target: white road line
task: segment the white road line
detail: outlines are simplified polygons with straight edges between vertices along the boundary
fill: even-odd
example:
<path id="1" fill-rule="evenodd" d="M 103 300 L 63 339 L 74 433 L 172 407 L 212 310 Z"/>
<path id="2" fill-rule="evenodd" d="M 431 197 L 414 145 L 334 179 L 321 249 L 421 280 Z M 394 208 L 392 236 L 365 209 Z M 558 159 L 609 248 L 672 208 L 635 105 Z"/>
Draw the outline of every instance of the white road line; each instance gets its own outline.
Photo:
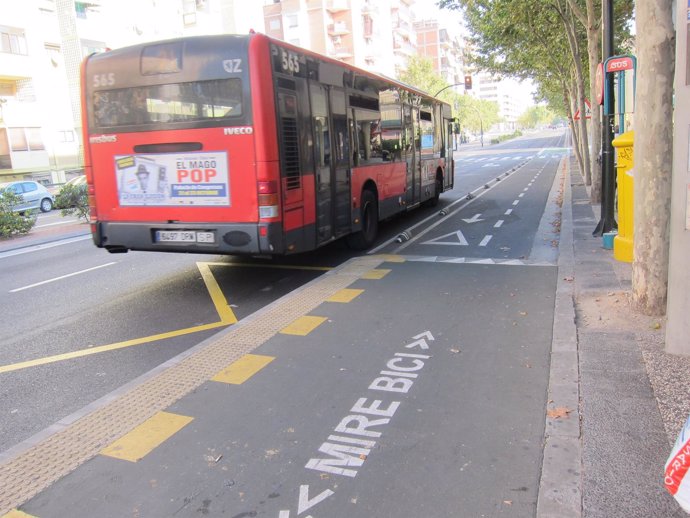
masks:
<path id="1" fill-rule="evenodd" d="M 521 193 L 517 196 L 520 198 L 524 197 L 525 193 L 523 193 L 525 192 Z"/>
<path id="2" fill-rule="evenodd" d="M 486 235 L 482 240 L 479 245 L 481 247 L 485 247 L 491 239 L 492 237 L 492 235 Z"/>
<path id="3" fill-rule="evenodd" d="M 528 191 L 529 187 L 527 187 L 523 189 L 523 193 L 524 192 Z"/>
<path id="4" fill-rule="evenodd" d="M 504 222 L 504 220 L 498 220 L 494 226 L 494 228 L 500 228 Z"/>
<path id="5" fill-rule="evenodd" d="M 10 290 L 10 293 L 14 293 L 22 291 L 39 286 L 74 276 L 84 273 L 99 269 L 116 264 L 116 262 L 111 262 L 102 265 L 79 271 L 68 274 L 26 286 Z"/>
<path id="6" fill-rule="evenodd" d="M 0 259 L 1 259 L 23 254 L 30 253 L 58 246 L 69 244 L 80 241 L 93 239 L 90 233 L 85 235 L 64 239 L 58 241 L 41 244 L 7 251 L 8 252 L 0 252 Z"/>
<path id="7" fill-rule="evenodd" d="M 52 223 L 48 223 L 34 226 L 33 228 L 40 228 L 53 226 L 66 224 L 67 223 L 72 223 L 80 221 L 77 219 L 72 219 L 70 220 L 65 220 Z"/>
<path id="8" fill-rule="evenodd" d="M 506 211 L 504 215 L 506 215 L 507 216 L 512 214 L 513 210 L 514 209 L 510 209 L 506 210 Z"/>
<path id="9" fill-rule="evenodd" d="M 515 200 L 512 205 L 514 206 L 518 205 L 519 201 L 520 200 Z"/>

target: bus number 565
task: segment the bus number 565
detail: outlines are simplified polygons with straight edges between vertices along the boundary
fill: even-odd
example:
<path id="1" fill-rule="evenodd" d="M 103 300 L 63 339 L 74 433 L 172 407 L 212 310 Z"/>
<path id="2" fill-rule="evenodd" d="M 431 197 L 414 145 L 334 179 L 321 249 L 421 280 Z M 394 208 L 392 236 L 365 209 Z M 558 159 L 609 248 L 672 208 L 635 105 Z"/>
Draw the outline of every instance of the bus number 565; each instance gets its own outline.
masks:
<path id="1" fill-rule="evenodd" d="M 95 88 L 111 86 L 115 85 L 115 75 L 116 74 L 112 73 L 93 75 L 93 87 Z"/>
<path id="2" fill-rule="evenodd" d="M 299 73 L 300 68 L 299 63 L 298 57 L 296 54 L 282 50 L 282 66 L 283 70 L 292 72 L 293 73 Z"/>

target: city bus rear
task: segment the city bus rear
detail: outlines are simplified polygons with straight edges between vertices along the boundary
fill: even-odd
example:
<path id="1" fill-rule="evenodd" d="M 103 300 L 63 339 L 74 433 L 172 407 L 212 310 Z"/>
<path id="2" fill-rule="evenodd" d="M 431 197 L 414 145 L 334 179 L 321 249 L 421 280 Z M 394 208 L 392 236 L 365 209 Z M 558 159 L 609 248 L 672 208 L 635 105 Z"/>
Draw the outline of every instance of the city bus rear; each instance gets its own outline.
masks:
<path id="1" fill-rule="evenodd" d="M 115 253 L 136 250 L 239 254 L 266 254 L 283 253 L 274 104 L 269 65 L 250 66 L 249 59 L 251 36 L 226 36 L 191 38 L 135 46 L 90 56 L 83 65 L 85 161 L 92 211 L 92 230 L 95 244 Z M 252 52 L 269 52 L 255 47 Z M 269 79 L 257 82 L 257 76 Z"/>

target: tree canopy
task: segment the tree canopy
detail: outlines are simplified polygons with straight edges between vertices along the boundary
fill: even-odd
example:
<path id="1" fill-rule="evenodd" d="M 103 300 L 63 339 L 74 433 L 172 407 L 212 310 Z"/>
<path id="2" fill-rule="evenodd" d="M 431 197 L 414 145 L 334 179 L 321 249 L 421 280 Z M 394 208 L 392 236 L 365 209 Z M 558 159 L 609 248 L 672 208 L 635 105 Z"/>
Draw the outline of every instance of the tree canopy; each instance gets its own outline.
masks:
<path id="1" fill-rule="evenodd" d="M 454 117 L 458 118 L 460 132 L 477 134 L 500 121 L 498 104 L 494 102 L 478 99 L 469 95 L 463 95 L 450 88 L 455 85 L 448 84 L 441 76 L 434 71 L 433 63 L 427 58 L 413 55 L 408 62 L 407 69 L 400 74 L 398 79 L 403 82 L 432 95 L 439 93 L 437 97 L 449 103 L 453 108 Z"/>

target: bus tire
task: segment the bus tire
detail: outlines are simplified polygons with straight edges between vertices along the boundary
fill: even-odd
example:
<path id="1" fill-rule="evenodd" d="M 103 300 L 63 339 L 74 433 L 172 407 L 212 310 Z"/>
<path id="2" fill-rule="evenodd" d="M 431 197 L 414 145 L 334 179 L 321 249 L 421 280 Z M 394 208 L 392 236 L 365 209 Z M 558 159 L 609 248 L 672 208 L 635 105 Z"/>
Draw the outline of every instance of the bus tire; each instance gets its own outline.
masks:
<path id="1" fill-rule="evenodd" d="M 357 250 L 365 250 L 371 247 L 374 243 L 376 239 L 378 231 L 378 203 L 375 194 L 370 189 L 366 189 L 362 192 L 361 203 L 361 214 L 362 224 L 360 230 L 347 236 L 347 243 L 350 248 Z"/>
<path id="2" fill-rule="evenodd" d="M 429 207 L 434 207 L 438 204 L 440 195 L 443 189 L 443 181 L 442 176 L 438 175 L 437 174 L 435 182 L 435 191 L 433 196 L 424 202 L 424 206 Z"/>

